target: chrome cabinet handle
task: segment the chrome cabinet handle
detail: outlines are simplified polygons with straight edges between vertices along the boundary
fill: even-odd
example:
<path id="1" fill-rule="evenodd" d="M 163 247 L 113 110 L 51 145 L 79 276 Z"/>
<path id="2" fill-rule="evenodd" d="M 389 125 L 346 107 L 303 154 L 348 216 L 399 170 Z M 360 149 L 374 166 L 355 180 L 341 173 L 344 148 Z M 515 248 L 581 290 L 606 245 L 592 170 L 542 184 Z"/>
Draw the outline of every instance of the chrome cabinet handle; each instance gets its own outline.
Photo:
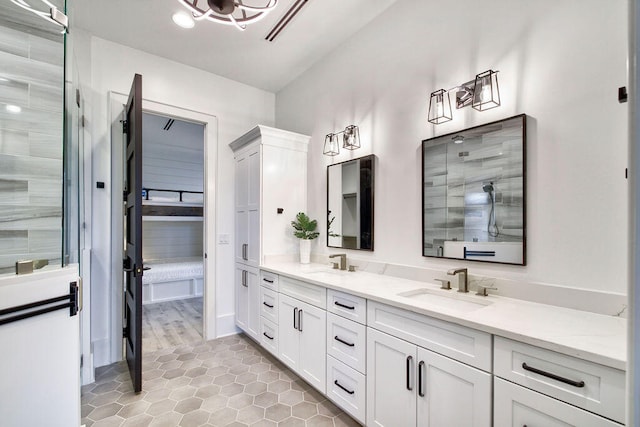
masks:
<path id="1" fill-rule="evenodd" d="M 336 335 L 334 338 L 337 341 L 345 345 L 352 347 L 356 346 L 355 345 L 354 343 L 350 343 L 344 340 L 343 340 Z"/>
<path id="2" fill-rule="evenodd" d="M 412 356 L 408 356 L 406 359 L 406 386 L 407 390 L 412 391 L 413 389 L 412 385 L 411 384 L 411 366 L 413 358 Z"/>
<path id="3" fill-rule="evenodd" d="M 578 388 L 582 388 L 586 385 L 584 381 L 577 381 L 565 378 L 552 373 L 547 372 L 533 367 L 528 366 L 524 361 L 522 364 L 522 368 L 528 371 L 547 377 L 566 384 L 571 385 Z"/>
<path id="4" fill-rule="evenodd" d="M 335 380 L 334 383 L 337 386 L 346 392 L 351 395 L 352 395 L 356 392 L 353 390 L 349 390 L 345 387 L 341 385 L 338 381 L 339 380 Z"/>
<path id="5" fill-rule="evenodd" d="M 424 361 L 420 361 L 418 365 L 418 393 L 420 397 L 424 397 L 425 395 L 423 388 L 423 370 L 425 366 L 425 362 Z M 425 377 L 425 381 L 426 383 L 426 379 Z"/>
<path id="6" fill-rule="evenodd" d="M 248 250 L 248 243 L 247 245 L 246 243 L 242 245 L 242 256 L 243 260 L 248 260 L 248 254 L 247 256 Z"/>
<path id="7" fill-rule="evenodd" d="M 303 310 L 301 309 L 299 309 L 298 314 L 298 329 L 301 333 L 303 331 L 302 326 L 302 320 Z"/>
<path id="8" fill-rule="evenodd" d="M 244 287 L 248 287 L 247 280 L 247 272 L 246 270 L 242 270 L 242 284 Z"/>

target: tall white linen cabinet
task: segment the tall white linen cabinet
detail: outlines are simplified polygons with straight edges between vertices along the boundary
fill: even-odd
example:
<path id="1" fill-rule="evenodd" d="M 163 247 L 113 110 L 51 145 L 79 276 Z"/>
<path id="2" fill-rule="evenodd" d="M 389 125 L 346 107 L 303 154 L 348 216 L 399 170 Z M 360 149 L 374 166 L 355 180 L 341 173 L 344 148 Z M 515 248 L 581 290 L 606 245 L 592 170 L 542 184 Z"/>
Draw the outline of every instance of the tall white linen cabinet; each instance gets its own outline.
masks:
<path id="1" fill-rule="evenodd" d="M 298 212 L 307 210 L 307 154 L 310 137 L 274 128 L 258 125 L 229 144 L 234 153 L 235 165 L 235 277 L 236 325 L 255 340 L 260 341 L 260 298 L 259 267 L 265 258 L 284 255 L 295 256 L 299 251 L 299 243 L 290 224 Z"/>

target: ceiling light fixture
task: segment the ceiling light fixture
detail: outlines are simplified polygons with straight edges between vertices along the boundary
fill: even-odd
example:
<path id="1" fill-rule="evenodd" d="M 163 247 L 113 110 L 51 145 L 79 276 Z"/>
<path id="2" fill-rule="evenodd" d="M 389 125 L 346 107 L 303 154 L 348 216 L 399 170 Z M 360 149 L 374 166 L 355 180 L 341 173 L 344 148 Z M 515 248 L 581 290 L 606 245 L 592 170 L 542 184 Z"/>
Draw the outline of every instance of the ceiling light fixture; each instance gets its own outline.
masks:
<path id="1" fill-rule="evenodd" d="M 9 104 L 6 105 L 6 110 L 11 113 L 16 114 L 20 113 L 22 110 L 20 106 Z"/>
<path id="2" fill-rule="evenodd" d="M 269 0 L 265 6 L 251 6 L 243 3 L 244 0 L 205 0 L 207 7 L 203 8 L 198 6 L 198 0 L 177 0 L 182 4 L 192 13 L 194 20 L 207 20 L 227 25 L 232 25 L 243 32 L 246 28 L 247 24 L 255 23 L 265 17 L 270 11 L 276 7 L 278 0 Z M 20 0 L 11 0 L 14 1 L 22 1 Z"/>
<path id="3" fill-rule="evenodd" d="M 172 19 L 175 24 L 183 28 L 188 29 L 195 27 L 195 22 L 191 16 L 182 10 L 181 12 L 177 12 L 172 15 Z"/>
<path id="4" fill-rule="evenodd" d="M 68 17 L 62 12 L 56 8 L 56 6 L 47 0 L 39 0 L 49 9 L 46 11 L 39 10 L 33 7 L 25 0 L 9 0 L 14 4 L 39 16 L 50 22 L 63 27 L 62 33 L 66 32 L 68 28 Z"/>

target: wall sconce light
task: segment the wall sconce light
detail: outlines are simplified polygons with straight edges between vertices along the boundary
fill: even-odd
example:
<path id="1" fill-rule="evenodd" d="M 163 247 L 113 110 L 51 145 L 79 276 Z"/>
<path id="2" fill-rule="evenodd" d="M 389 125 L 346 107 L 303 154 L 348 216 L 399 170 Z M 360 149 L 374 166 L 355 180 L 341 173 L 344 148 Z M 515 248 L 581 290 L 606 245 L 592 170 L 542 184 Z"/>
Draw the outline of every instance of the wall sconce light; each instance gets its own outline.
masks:
<path id="1" fill-rule="evenodd" d="M 323 153 L 324 155 L 333 156 L 338 155 L 339 153 L 338 134 L 330 133 L 325 136 L 325 140 Z"/>
<path id="2" fill-rule="evenodd" d="M 451 106 L 449 92 L 441 89 L 431 93 L 430 98 L 429 106 L 428 121 L 435 124 L 440 124 L 452 120 Z"/>
<path id="3" fill-rule="evenodd" d="M 325 139 L 323 155 L 334 156 L 339 154 L 339 135 L 343 134 L 343 148 L 351 150 L 354 150 L 361 147 L 360 143 L 359 128 L 355 125 L 348 125 L 343 131 L 326 134 Z"/>
<path id="4" fill-rule="evenodd" d="M 429 107 L 429 114 L 428 121 L 435 124 L 440 124 L 452 120 L 449 92 L 456 90 L 456 109 L 460 109 L 470 105 L 475 109 L 479 111 L 485 111 L 500 106 L 500 96 L 497 75 L 498 71 L 488 70 L 484 72 L 476 75 L 475 79 L 452 88 L 447 91 L 442 89 L 431 93 Z"/>

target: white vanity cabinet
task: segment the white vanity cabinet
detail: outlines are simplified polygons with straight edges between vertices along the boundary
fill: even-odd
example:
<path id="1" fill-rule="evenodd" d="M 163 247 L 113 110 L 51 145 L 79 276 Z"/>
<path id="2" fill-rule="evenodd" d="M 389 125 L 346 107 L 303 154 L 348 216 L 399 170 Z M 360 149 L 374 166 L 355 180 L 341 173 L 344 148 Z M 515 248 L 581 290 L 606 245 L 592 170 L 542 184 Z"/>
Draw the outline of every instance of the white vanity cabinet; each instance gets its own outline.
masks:
<path id="1" fill-rule="evenodd" d="M 327 348 L 327 396 L 335 403 L 355 419 L 365 425 L 366 418 L 366 299 L 334 290 L 327 290 L 327 332 L 326 336 Z"/>
<path id="2" fill-rule="evenodd" d="M 325 379 L 326 373 L 326 347 L 325 343 L 326 329 L 326 311 L 322 309 L 284 294 L 279 294 L 278 321 L 279 342 L 278 357 L 295 372 L 321 392 L 326 393 Z"/>
<path id="3" fill-rule="evenodd" d="M 241 328 L 244 332 L 255 340 L 259 340 L 260 321 L 259 296 L 258 268 L 236 263 L 235 274 L 235 294 L 236 325 Z"/>
<path id="4" fill-rule="evenodd" d="M 495 427 L 528 425 L 563 426 L 607 426 L 620 425 L 611 421 L 624 422 L 625 412 L 625 373 L 619 370 L 499 336 L 494 337 L 495 410 Z"/>
<path id="5" fill-rule="evenodd" d="M 259 340 L 265 338 L 260 321 L 259 301 L 260 295 L 257 277 L 257 269 L 264 260 L 265 256 L 297 253 L 297 241 L 290 229 L 290 222 L 297 213 L 306 210 L 307 148 L 310 137 L 260 125 L 228 144 L 234 153 L 235 167 L 234 177 L 235 181 L 234 210 L 235 223 L 234 244 L 236 307 L 236 325 L 254 339 Z M 246 282 L 246 274 L 252 276 L 247 290 Z M 268 224 L 268 228 L 261 225 Z"/>
<path id="6" fill-rule="evenodd" d="M 368 300 L 367 312 L 367 426 L 408 426 L 487 427 L 492 425 L 491 335 L 408 311 Z"/>

